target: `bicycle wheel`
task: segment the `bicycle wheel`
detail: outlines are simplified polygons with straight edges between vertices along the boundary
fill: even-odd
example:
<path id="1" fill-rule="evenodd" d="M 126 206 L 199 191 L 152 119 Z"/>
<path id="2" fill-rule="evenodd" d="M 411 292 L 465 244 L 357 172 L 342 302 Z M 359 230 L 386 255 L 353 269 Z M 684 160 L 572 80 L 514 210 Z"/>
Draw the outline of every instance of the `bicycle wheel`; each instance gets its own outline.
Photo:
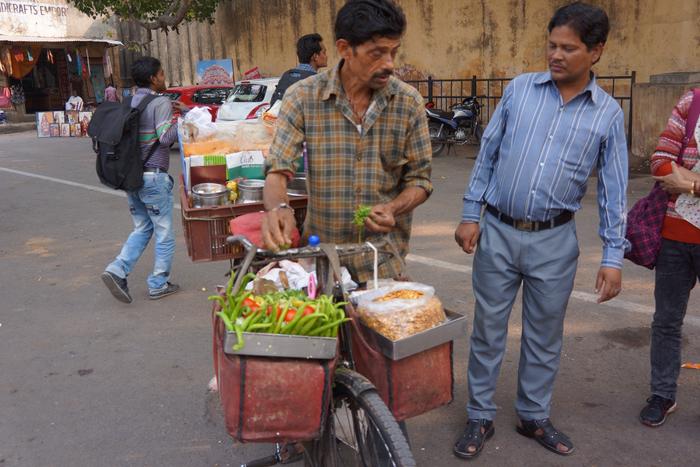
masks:
<path id="1" fill-rule="evenodd" d="M 333 392 L 334 407 L 328 419 L 322 438 L 306 446 L 305 466 L 321 467 L 412 467 L 416 464 L 405 436 L 391 413 L 369 381 L 363 376 L 353 371 L 345 370 L 336 372 L 335 384 Z"/>

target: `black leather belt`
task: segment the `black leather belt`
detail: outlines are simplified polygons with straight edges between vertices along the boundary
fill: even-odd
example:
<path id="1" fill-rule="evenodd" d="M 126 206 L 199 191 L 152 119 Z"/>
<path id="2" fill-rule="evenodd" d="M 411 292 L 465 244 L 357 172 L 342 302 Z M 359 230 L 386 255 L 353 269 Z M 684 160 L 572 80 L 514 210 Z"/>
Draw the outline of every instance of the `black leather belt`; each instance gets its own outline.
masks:
<path id="1" fill-rule="evenodd" d="M 143 173 L 167 173 L 167 170 L 165 170 L 161 168 L 149 167 L 145 167 L 143 171 L 145 172 Z"/>
<path id="2" fill-rule="evenodd" d="M 500 221 L 520 231 L 535 232 L 557 227 L 567 223 L 574 217 L 574 213 L 570 211 L 565 211 L 553 218 L 547 221 L 524 221 L 514 219 L 502 213 L 497 209 L 491 205 L 487 205 L 486 210 Z"/>

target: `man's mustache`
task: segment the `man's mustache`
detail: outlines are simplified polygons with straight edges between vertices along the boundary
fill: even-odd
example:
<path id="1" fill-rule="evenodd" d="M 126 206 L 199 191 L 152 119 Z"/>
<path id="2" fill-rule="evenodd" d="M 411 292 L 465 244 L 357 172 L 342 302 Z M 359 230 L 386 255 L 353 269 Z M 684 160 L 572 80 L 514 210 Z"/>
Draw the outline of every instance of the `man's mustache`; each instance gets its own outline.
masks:
<path id="1" fill-rule="evenodd" d="M 386 71 L 379 72 L 372 75 L 372 78 L 384 78 L 389 77 L 393 75 L 393 71 L 388 70 L 384 70 Z"/>

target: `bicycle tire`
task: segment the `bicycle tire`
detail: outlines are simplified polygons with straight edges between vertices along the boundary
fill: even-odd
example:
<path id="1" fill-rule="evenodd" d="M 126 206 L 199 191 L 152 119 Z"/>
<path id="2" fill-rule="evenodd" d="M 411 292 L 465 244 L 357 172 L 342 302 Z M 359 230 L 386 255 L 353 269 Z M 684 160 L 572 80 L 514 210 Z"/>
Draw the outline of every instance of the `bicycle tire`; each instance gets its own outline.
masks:
<path id="1" fill-rule="evenodd" d="M 336 378 L 333 394 L 334 408 L 329 416 L 321 438 L 306 445 L 305 467 L 342 467 L 346 466 L 373 467 L 381 466 L 404 467 L 415 467 L 416 464 L 405 436 L 394 417 L 382 399 L 365 377 L 353 371 L 347 371 L 344 378 Z M 352 419 L 353 429 L 358 442 L 354 455 L 348 453 L 354 449 L 339 433 L 341 421 L 338 417 L 345 404 L 353 414 Z M 360 443 L 367 445 L 383 445 L 386 450 L 370 452 L 360 452 L 362 448 Z M 363 416 L 367 419 L 367 432 L 357 436 Z M 363 385 L 367 388 L 358 393 L 357 388 Z M 342 430 L 346 438 L 348 434 L 346 430 Z M 349 455 L 355 459 L 347 459 Z M 352 409 L 357 409 L 357 415 Z"/>

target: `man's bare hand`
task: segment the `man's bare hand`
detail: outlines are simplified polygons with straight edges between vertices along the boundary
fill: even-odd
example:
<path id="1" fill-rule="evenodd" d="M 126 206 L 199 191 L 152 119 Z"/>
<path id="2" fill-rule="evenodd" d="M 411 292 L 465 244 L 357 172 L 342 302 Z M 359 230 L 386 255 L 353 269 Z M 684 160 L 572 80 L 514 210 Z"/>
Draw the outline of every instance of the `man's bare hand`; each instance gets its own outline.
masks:
<path id="1" fill-rule="evenodd" d="M 292 243 L 292 234 L 293 230 L 296 226 L 296 222 L 292 210 L 287 208 L 275 209 L 267 212 L 263 218 L 261 229 L 262 229 L 262 236 L 265 247 L 273 251 L 278 251 L 284 246 L 288 248 Z"/>
<path id="2" fill-rule="evenodd" d="M 601 267 L 597 275 L 595 291 L 600 294 L 597 303 L 602 303 L 615 297 L 620 293 L 621 289 L 622 275 L 621 270 L 608 267 Z"/>
<path id="3" fill-rule="evenodd" d="M 461 222 L 455 232 L 455 240 L 460 247 L 468 254 L 474 253 L 480 232 L 479 224 L 475 222 Z"/>
<path id="4" fill-rule="evenodd" d="M 172 106 L 174 110 L 177 110 L 184 114 L 188 111 L 189 111 L 189 107 L 185 104 L 182 102 L 178 100 L 171 102 Z"/>
<path id="5" fill-rule="evenodd" d="M 372 232 L 383 233 L 388 233 L 392 231 L 396 224 L 393 209 L 387 204 L 378 204 L 373 207 L 369 216 L 365 221 L 365 227 Z"/>

